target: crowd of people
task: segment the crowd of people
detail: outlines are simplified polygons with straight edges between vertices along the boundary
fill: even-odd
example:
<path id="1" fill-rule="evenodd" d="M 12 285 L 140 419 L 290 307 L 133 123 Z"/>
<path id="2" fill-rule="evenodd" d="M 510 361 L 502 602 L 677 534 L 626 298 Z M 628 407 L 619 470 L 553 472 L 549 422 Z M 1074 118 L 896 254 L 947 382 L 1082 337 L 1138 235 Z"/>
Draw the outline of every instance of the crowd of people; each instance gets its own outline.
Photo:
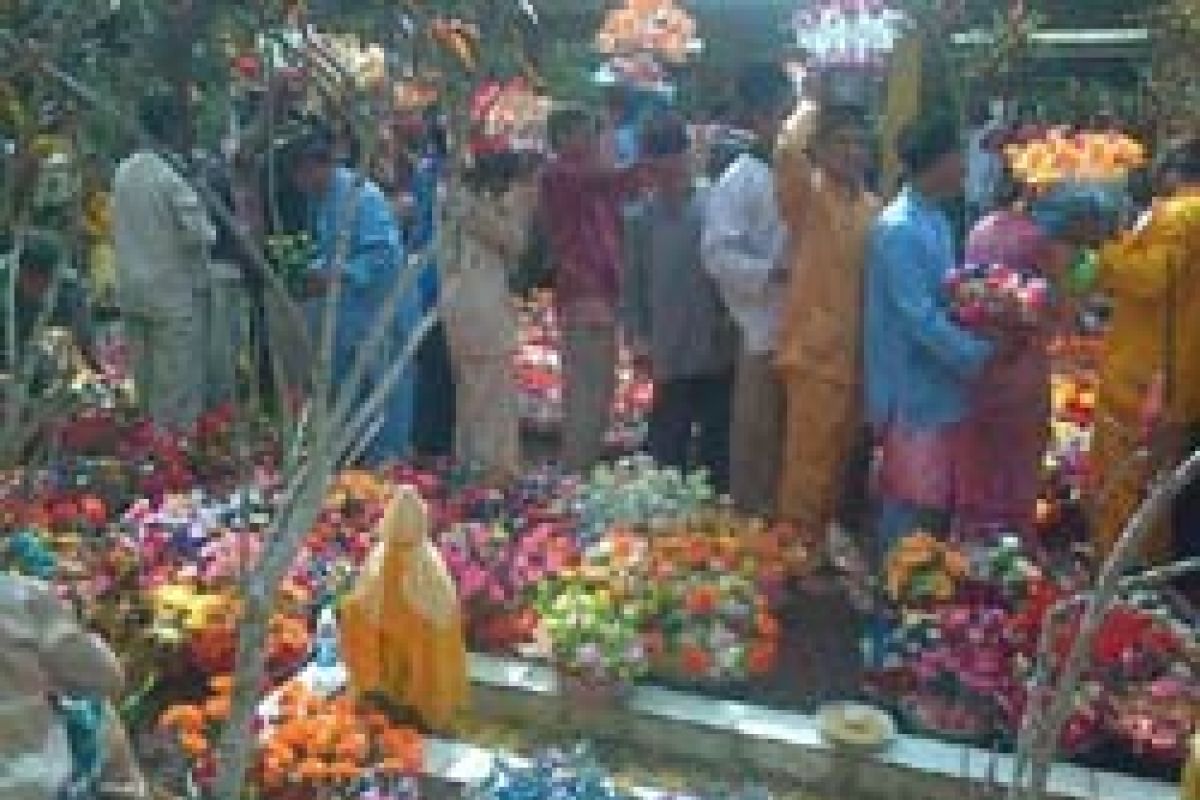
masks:
<path id="1" fill-rule="evenodd" d="M 920 525 L 966 533 L 988 527 L 1030 533 L 1049 427 L 1050 339 L 1068 329 L 1078 309 L 1065 291 L 1052 291 L 1052 312 L 1035 327 L 990 330 L 964 327 L 954 316 L 943 284 L 952 269 L 963 262 L 1007 265 L 1061 287 L 1081 248 L 1110 253 L 1099 273 L 1114 310 L 1102 379 L 1096 472 L 1116 487 L 1097 494 L 1095 529 L 1102 550 L 1110 546 L 1145 484 L 1145 470 L 1115 471 L 1142 446 L 1144 408 L 1168 386 L 1173 396 L 1157 415 L 1181 448 L 1200 412 L 1193 407 L 1191 284 L 1181 272 L 1165 279 L 1158 229 L 1192 229 L 1193 220 L 1172 218 L 1172 199 L 1195 193 L 1200 167 L 1196 141 L 1180 141 L 1161 154 L 1156 199 L 1135 228 L 1126 224 L 1110 186 L 1028 187 L 1008 179 L 988 133 L 965 137 L 955 117 L 932 111 L 906 127 L 896 144 L 905 179 L 888 203 L 873 180 L 871 128 L 863 108 L 801 96 L 782 67 L 751 65 L 739 75 L 729 121 L 737 149 L 700 160 L 688 121 L 666 103 L 635 105 L 622 93 L 603 116 L 577 105 L 556 105 L 547 124 L 549 154 L 522 152 L 498 139 L 478 136 L 461 170 L 448 159 L 444 130 L 430 123 L 404 149 L 391 133 L 365 168 L 352 165 L 356 143 L 337 129 L 311 123 L 279 149 L 274 188 L 233 186 L 228 169 L 186 181 L 185 166 L 148 142 L 115 171 L 114 214 L 118 302 L 141 401 L 157 424 L 180 429 L 237 391 L 236 365 L 249 333 L 271 376 L 290 390 L 309 390 L 328 295 L 336 284 L 330 386 L 341 387 L 353 378 L 356 352 L 372 337 L 383 344 L 364 369 L 363 394 L 377 386 L 425 312 L 437 308 L 439 320 L 383 406 L 372 436 L 358 455 L 371 464 L 418 455 L 452 457 L 501 484 L 519 475 L 524 463 L 514 359 L 519 333 L 514 291 L 530 279 L 552 288 L 561 335 L 563 425 L 561 463 L 582 473 L 604 459 L 621 345 L 656 383 L 646 447 L 660 464 L 689 472 L 702 469 L 742 512 L 785 519 L 820 532 L 835 524 L 861 529 L 873 494 L 880 544 Z M 311 245 L 294 298 L 302 312 L 290 315 L 243 253 L 242 234 L 303 234 Z M 171 141 L 172 101 L 155 96 L 144 104 L 141 122 L 152 142 Z M 1176 236 L 1184 253 L 1176 272 L 1194 259 L 1195 235 Z M 44 267 L 22 272 L 33 293 Z M 88 325 L 73 326 L 90 354 Z M 957 234 L 960 213 L 972 222 L 965 237 Z M 397 280 L 410 286 L 390 303 Z M 51 261 L 30 247 L 27 261 Z"/>

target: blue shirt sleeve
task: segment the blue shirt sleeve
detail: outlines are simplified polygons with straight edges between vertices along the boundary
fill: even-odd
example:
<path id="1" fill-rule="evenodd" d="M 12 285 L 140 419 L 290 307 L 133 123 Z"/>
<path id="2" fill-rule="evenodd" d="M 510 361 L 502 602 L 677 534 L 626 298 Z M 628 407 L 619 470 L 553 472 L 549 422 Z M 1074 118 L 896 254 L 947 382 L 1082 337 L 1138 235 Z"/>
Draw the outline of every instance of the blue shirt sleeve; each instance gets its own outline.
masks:
<path id="1" fill-rule="evenodd" d="M 979 372 L 993 353 L 993 345 L 958 326 L 949 318 L 946 307 L 940 300 L 940 287 L 931 277 L 929 271 L 918 267 L 919 259 L 925 255 L 921 243 L 912 230 L 902 227 L 882 227 L 876 229 L 872 239 L 870 271 L 879 283 L 880 292 L 896 315 L 906 337 L 916 342 L 934 359 L 958 374 L 967 377 Z"/>
<path id="2" fill-rule="evenodd" d="M 394 275 L 403 261 L 404 252 L 398 225 L 392 208 L 380 190 L 371 183 L 361 186 L 358 211 L 353 239 L 344 272 L 348 285 L 354 289 L 367 290 Z"/>

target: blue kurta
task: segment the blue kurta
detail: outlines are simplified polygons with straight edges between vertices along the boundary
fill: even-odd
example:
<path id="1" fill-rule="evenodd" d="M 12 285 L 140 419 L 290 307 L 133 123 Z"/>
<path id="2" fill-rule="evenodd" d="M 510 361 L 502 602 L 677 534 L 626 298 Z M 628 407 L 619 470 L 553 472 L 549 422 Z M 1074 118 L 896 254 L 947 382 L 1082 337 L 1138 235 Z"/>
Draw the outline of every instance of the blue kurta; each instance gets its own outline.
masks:
<path id="1" fill-rule="evenodd" d="M 339 230 L 349 231 L 349 239 L 336 321 L 332 369 L 335 390 L 345 382 L 353 366 L 358 344 L 366 339 L 388 297 L 407 265 L 399 227 L 392 207 L 381 190 L 369 180 L 360 184 L 356 172 L 339 167 L 335 172 L 330 192 L 313 205 L 311 218 L 317 254 L 316 270 L 327 269 L 334 257 Z M 384 426 L 362 457 L 370 464 L 406 455 L 411 440 L 414 385 L 413 370 L 409 369 L 396 385 L 384 407 Z M 401 301 L 394 316 L 385 322 L 391 330 L 382 355 L 370 369 L 364 395 L 371 391 L 403 349 L 409 333 L 416 327 L 421 313 L 418 287 L 414 285 Z M 324 298 L 308 301 L 309 323 L 319 332 L 325 305 Z M 355 191 L 358 199 L 347 202 Z"/>
<path id="2" fill-rule="evenodd" d="M 943 283 L 948 272 L 955 266 L 953 235 L 949 220 L 934 204 L 909 186 L 882 212 L 871 234 L 868 253 L 865 304 L 865 378 L 868 421 L 878 429 L 894 424 L 925 430 L 960 421 L 965 414 L 969 379 L 979 372 L 992 353 L 992 345 L 953 323 Z"/>

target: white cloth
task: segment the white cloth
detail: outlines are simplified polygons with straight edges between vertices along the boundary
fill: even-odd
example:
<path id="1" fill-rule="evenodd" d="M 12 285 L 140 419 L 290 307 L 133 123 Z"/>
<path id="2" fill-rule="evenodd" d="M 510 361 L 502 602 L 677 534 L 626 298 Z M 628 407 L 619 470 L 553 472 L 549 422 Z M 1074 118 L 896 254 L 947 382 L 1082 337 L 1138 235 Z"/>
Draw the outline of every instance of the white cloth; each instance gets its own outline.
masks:
<path id="1" fill-rule="evenodd" d="M 113 697 L 121 690 L 121 669 L 114 655 L 102 642 L 82 629 L 69 609 L 45 583 L 4 573 L 0 578 L 0 796 L 7 800 L 51 800 L 68 778 L 72 761 L 66 735 L 58 714 L 50 705 L 50 694 L 91 694 Z"/>
<path id="2" fill-rule="evenodd" d="M 774 352 L 786 278 L 781 269 L 786 248 L 787 234 L 778 209 L 774 176 L 770 166 L 752 155 L 744 154 L 734 161 L 710 192 L 703 239 L 702 253 L 705 267 L 716 281 L 727 309 L 741 330 L 745 352 L 756 355 Z"/>
<path id="3" fill-rule="evenodd" d="M 1003 163 L 999 154 L 987 147 L 988 139 L 998 130 L 997 123 L 988 123 L 973 130 L 969 135 L 967 153 L 967 173 L 965 183 L 965 194 L 967 202 L 981 211 L 990 210 L 995 201 L 1003 171 Z"/>
<path id="4" fill-rule="evenodd" d="M 208 249 L 215 241 L 216 232 L 198 195 L 164 158 L 153 152 L 143 151 L 130 156 L 118 167 L 114 181 L 113 212 L 118 302 L 123 311 L 156 318 L 194 311 L 197 292 L 205 288 L 209 277 L 206 264 Z"/>

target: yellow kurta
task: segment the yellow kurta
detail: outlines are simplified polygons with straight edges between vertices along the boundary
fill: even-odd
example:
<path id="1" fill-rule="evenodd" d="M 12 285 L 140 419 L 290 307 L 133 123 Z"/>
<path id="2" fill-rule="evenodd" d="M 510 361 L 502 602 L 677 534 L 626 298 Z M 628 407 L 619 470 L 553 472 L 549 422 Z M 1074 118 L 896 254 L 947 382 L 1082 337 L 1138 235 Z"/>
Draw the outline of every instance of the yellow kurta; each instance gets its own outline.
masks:
<path id="1" fill-rule="evenodd" d="M 406 488 L 394 498 L 379 526 L 379 540 L 355 587 L 342 604 L 340 623 L 341 647 L 353 690 L 358 694 L 378 693 L 417 715 L 430 728 L 441 733 L 451 729 L 457 715 L 466 708 L 468 689 L 466 654 L 460 610 L 452 581 L 428 535 L 427 510 L 417 494 Z"/>
<path id="2" fill-rule="evenodd" d="M 790 278 L 783 314 L 776 362 L 785 386 L 786 420 L 783 467 L 779 495 L 779 510 L 782 517 L 821 529 L 831 521 L 836 511 L 846 465 L 862 423 L 861 400 L 862 373 L 861 362 L 862 289 L 867 234 L 879 205 L 872 196 L 833 185 L 806 156 L 814 109 L 805 107 L 790 120 L 781 136 L 777 156 L 777 188 L 781 212 L 791 237 Z"/>
<path id="3" fill-rule="evenodd" d="M 1094 528 L 1099 555 L 1107 554 L 1143 496 L 1152 465 L 1134 460 L 1141 438 L 1142 411 L 1157 377 L 1165 376 L 1169 394 L 1163 420 L 1169 426 L 1189 426 L 1200 422 L 1200 189 L 1193 189 L 1156 204 L 1142 228 L 1105 247 L 1101 254 L 1101 285 L 1113 300 L 1113 315 L 1102 362 L 1093 457 L 1096 495 L 1093 504 Z M 1170 542 L 1164 525 L 1146 548 L 1146 556 L 1157 561 L 1169 556 Z M 1180 453 L 1165 453 L 1162 458 L 1175 458 Z M 1173 318 L 1173 330 L 1168 333 L 1168 321 Z"/>
<path id="4" fill-rule="evenodd" d="M 1181 800 L 1200 800 L 1200 735 L 1193 737 L 1190 755 L 1185 767 L 1181 782 Z"/>

